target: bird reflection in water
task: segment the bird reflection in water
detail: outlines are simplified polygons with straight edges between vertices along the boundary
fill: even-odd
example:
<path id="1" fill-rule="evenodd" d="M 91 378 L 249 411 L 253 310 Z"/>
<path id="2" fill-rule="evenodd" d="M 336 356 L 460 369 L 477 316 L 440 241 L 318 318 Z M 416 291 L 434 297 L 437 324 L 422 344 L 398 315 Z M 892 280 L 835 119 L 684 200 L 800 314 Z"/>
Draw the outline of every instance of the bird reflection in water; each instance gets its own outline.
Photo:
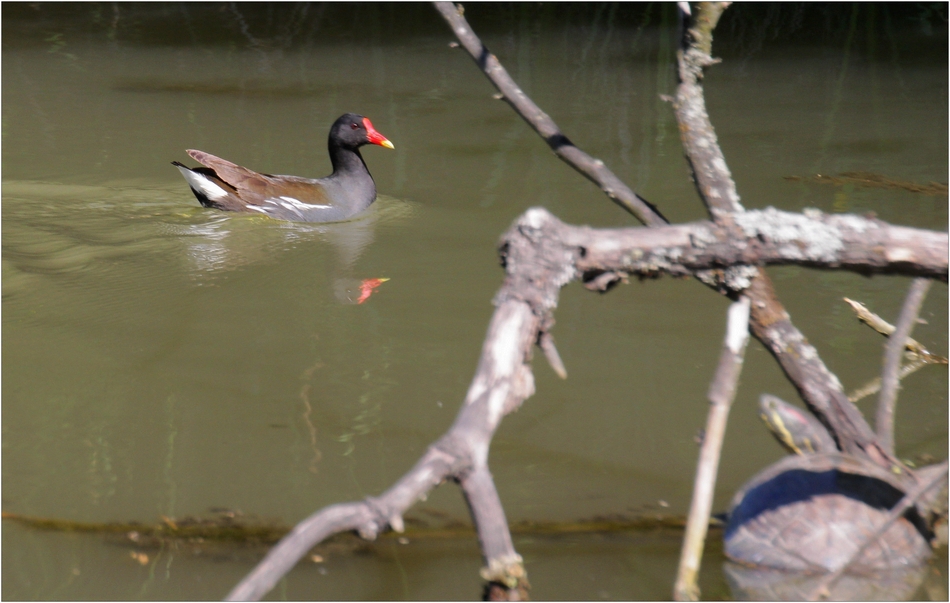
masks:
<path id="1" fill-rule="evenodd" d="M 388 198 L 384 198 L 356 217 L 347 221 L 328 223 L 305 223 L 281 221 L 263 217 L 229 214 L 209 214 L 207 210 L 197 209 L 193 217 L 202 221 L 184 226 L 181 239 L 187 246 L 186 253 L 196 270 L 195 275 L 201 279 L 243 266 L 274 261 L 281 250 L 287 250 L 307 241 L 317 240 L 327 243 L 332 250 L 334 259 L 328 273 L 332 281 L 330 288 L 336 301 L 342 304 L 365 304 L 389 278 L 381 275 L 359 276 L 355 271 L 358 260 L 375 239 L 376 228 L 381 225 L 390 225 L 407 217 L 413 212 L 411 202 Z"/>

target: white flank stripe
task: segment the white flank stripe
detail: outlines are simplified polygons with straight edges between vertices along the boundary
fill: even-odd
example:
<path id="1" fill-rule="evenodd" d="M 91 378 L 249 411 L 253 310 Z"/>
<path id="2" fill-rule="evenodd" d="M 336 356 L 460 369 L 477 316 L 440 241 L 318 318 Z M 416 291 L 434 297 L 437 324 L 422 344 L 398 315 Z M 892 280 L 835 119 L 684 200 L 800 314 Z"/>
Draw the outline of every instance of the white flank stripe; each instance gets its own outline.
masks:
<path id="1" fill-rule="evenodd" d="M 283 201 L 276 199 L 266 199 L 263 203 L 268 204 L 274 208 L 280 208 L 294 212 L 298 216 L 302 218 L 303 217 L 301 211 L 296 207 Z M 273 209 L 269 209 L 266 211 L 273 211 Z"/>
<path id="2" fill-rule="evenodd" d="M 328 205 L 312 204 L 308 204 L 300 201 L 294 198 L 286 196 L 281 196 L 280 199 L 284 200 L 288 204 L 303 209 L 325 209 L 331 207 Z"/>
<path id="3" fill-rule="evenodd" d="M 278 198 L 270 198 L 265 200 L 264 203 L 274 207 L 278 207 L 292 212 L 301 218 L 304 218 L 303 211 L 310 209 L 326 209 L 332 207 L 328 205 L 308 204 L 300 201 L 294 198 L 286 196 L 282 196 Z M 261 209 L 260 211 L 268 213 L 274 210 L 266 209 Z"/>

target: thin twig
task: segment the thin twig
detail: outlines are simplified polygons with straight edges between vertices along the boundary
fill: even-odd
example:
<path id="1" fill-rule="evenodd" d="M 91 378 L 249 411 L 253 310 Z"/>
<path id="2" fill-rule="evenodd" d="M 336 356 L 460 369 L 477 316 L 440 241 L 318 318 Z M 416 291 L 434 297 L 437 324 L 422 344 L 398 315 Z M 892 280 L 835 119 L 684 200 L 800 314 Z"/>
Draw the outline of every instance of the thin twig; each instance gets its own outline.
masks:
<path id="1" fill-rule="evenodd" d="M 864 386 L 853 391 L 848 397 L 849 401 L 855 403 L 880 391 L 881 387 L 881 377 L 876 377 L 869 382 Z M 925 360 L 920 356 L 915 356 L 913 360 L 902 366 L 898 374 L 898 379 L 902 380 L 920 369 L 933 363 Z"/>
<path id="2" fill-rule="evenodd" d="M 615 202 L 647 225 L 654 226 L 668 223 L 657 208 L 635 193 L 608 168 L 602 160 L 592 157 L 575 146 L 562 132 L 554 121 L 523 92 L 501 64 L 474 32 L 463 15 L 462 7 L 450 2 L 434 2 L 435 6 L 452 29 L 461 44 L 500 93 L 502 98 L 543 138 L 558 157 L 597 185 Z"/>
<path id="3" fill-rule="evenodd" d="M 822 597 L 830 597 L 829 588 L 833 582 L 840 578 L 868 547 L 878 540 L 904 513 L 908 509 L 932 489 L 947 480 L 948 461 L 944 460 L 940 465 L 943 469 L 928 481 L 920 482 L 904 495 L 897 505 L 892 508 L 884 522 L 854 550 L 843 565 L 823 579 L 806 600 L 815 601 Z"/>
<path id="4" fill-rule="evenodd" d="M 894 451 L 893 417 L 899 383 L 898 373 L 903 350 L 912 330 L 931 282 L 927 279 L 917 278 L 912 283 L 903 305 L 896 328 L 886 347 L 881 389 L 876 417 L 876 431 L 882 447 L 891 455 Z"/>
<path id="5" fill-rule="evenodd" d="M 863 304 L 845 297 L 843 299 L 852 309 L 860 321 L 866 324 L 879 333 L 888 337 L 895 331 L 896 327 L 892 325 L 870 310 Z M 905 343 L 906 349 L 920 357 L 924 363 L 937 364 L 948 364 L 948 359 L 932 353 L 924 346 L 912 338 L 908 338 Z"/>
<path id="6" fill-rule="evenodd" d="M 924 346 L 912 338 L 908 337 L 905 343 L 905 347 L 909 361 L 899 369 L 898 380 L 902 380 L 917 371 L 921 368 L 930 364 L 940 364 L 945 365 L 949 363 L 948 359 L 931 352 Z M 851 308 L 859 320 L 887 338 L 894 333 L 896 328 L 861 303 L 845 297 L 843 299 Z M 865 385 L 853 391 L 848 397 L 849 401 L 855 403 L 880 391 L 881 387 L 881 377 L 876 377 Z"/>
<path id="7" fill-rule="evenodd" d="M 697 601 L 700 595 L 697 580 L 711 512 L 717 474 L 728 416 L 735 394 L 749 335 L 750 300 L 743 296 L 729 307 L 727 331 L 718 367 L 710 387 L 708 396 L 710 404 L 705 431 L 698 461 L 692 500 L 685 533 L 674 591 L 674 599 L 680 601 Z"/>

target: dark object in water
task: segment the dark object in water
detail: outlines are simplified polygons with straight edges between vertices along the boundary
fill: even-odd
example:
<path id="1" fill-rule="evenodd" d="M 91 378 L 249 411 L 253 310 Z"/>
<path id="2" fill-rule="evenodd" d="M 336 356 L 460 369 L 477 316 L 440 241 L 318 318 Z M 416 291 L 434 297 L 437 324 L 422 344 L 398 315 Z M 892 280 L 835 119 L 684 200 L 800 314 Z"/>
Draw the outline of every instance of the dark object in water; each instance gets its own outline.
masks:
<path id="1" fill-rule="evenodd" d="M 790 456 L 760 472 L 734 496 L 724 536 L 726 554 L 729 559 L 746 565 L 809 573 L 834 572 L 843 567 L 865 541 L 873 536 L 888 518 L 889 510 L 898 504 L 905 494 L 894 476 L 871 462 L 839 453 Z M 930 541 L 933 535 L 915 507 L 911 508 L 851 562 L 850 569 L 859 572 L 876 572 L 923 564 L 931 555 Z"/>

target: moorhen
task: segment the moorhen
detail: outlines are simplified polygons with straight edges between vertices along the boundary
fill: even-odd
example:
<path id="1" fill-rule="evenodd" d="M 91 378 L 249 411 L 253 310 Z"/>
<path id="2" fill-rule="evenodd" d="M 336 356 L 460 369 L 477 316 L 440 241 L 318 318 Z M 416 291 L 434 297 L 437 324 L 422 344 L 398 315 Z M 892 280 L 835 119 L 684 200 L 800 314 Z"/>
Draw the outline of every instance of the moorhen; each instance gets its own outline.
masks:
<path id="1" fill-rule="evenodd" d="M 375 184 L 359 151 L 359 147 L 370 143 L 393 149 L 394 145 L 375 129 L 368 118 L 349 113 L 337 119 L 330 130 L 328 144 L 333 173 L 324 178 L 314 179 L 293 176 L 261 174 L 199 150 L 186 150 L 187 154 L 206 167 L 190 168 L 176 161 L 172 162 L 181 172 L 201 205 L 229 211 L 256 212 L 278 219 L 308 222 L 328 222 L 344 220 L 368 208 L 376 198 Z"/>

